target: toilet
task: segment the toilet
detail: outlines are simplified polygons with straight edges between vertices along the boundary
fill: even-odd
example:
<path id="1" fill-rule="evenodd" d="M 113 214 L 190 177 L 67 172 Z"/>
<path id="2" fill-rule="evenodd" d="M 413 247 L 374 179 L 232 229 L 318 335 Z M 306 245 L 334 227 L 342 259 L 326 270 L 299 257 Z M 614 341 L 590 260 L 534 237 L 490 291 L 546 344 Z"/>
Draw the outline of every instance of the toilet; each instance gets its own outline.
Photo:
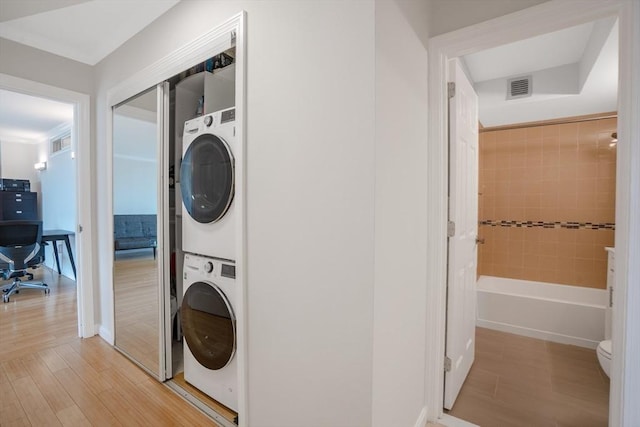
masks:
<path id="1" fill-rule="evenodd" d="M 610 376 L 611 358 L 612 348 L 612 344 L 611 340 L 605 340 L 600 342 L 597 348 L 597 357 L 601 367 L 608 377 Z"/>

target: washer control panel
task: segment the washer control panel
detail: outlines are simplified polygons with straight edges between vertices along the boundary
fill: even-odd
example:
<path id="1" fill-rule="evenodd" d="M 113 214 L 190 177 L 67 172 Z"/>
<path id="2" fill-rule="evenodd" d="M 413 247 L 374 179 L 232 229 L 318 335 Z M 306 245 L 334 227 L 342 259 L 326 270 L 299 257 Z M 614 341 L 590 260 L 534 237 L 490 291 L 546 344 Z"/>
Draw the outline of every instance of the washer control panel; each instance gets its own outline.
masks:
<path id="1" fill-rule="evenodd" d="M 234 261 L 229 261 L 207 257 L 186 253 L 184 259 L 184 279 L 186 280 L 191 275 L 196 274 L 203 277 L 209 277 L 213 278 L 220 277 L 228 279 L 236 279 L 235 266 Z"/>

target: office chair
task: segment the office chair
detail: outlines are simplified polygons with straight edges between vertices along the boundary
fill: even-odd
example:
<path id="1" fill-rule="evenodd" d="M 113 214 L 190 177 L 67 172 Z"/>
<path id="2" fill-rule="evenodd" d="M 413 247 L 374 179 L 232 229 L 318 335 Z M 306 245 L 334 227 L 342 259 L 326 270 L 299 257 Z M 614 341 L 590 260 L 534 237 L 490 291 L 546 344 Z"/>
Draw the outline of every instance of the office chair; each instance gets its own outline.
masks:
<path id="1" fill-rule="evenodd" d="M 26 270 L 30 268 L 36 268 L 44 262 L 44 252 L 41 244 L 42 238 L 42 221 L 12 220 L 14 221 L 0 221 L 0 261 L 7 264 L 2 266 L 1 274 L 3 279 L 14 279 L 10 285 L 6 285 L 2 288 L 4 304 L 9 302 L 10 296 L 24 288 L 42 289 L 47 295 L 50 291 L 49 287 L 43 282 L 23 282 L 20 277 L 26 276 L 32 280 L 33 275 Z"/>

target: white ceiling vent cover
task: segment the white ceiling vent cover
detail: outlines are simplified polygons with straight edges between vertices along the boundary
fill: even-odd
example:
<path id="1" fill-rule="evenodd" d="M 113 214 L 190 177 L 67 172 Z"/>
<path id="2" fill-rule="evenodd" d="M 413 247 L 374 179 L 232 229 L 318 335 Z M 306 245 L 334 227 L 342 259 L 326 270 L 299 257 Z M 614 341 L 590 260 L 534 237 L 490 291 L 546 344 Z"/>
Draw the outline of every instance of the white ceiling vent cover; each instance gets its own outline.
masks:
<path id="1" fill-rule="evenodd" d="M 528 97 L 532 95 L 532 76 L 526 76 L 522 77 L 513 78 L 508 80 L 507 95 L 507 100 Z"/>

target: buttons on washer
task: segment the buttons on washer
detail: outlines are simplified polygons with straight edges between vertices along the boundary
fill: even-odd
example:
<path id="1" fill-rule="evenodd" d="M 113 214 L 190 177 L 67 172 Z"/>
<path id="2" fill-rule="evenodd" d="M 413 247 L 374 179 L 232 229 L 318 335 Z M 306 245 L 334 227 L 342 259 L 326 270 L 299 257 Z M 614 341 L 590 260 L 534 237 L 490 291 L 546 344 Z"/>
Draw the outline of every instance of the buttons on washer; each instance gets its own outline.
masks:
<path id="1" fill-rule="evenodd" d="M 211 116 L 205 116 L 204 119 L 204 123 L 206 127 L 212 126 L 211 125 L 213 121 L 213 117 Z"/>
<path id="2" fill-rule="evenodd" d="M 204 264 L 204 269 L 206 273 L 210 273 L 213 271 L 214 267 L 213 263 L 210 261 L 209 261 Z"/>

